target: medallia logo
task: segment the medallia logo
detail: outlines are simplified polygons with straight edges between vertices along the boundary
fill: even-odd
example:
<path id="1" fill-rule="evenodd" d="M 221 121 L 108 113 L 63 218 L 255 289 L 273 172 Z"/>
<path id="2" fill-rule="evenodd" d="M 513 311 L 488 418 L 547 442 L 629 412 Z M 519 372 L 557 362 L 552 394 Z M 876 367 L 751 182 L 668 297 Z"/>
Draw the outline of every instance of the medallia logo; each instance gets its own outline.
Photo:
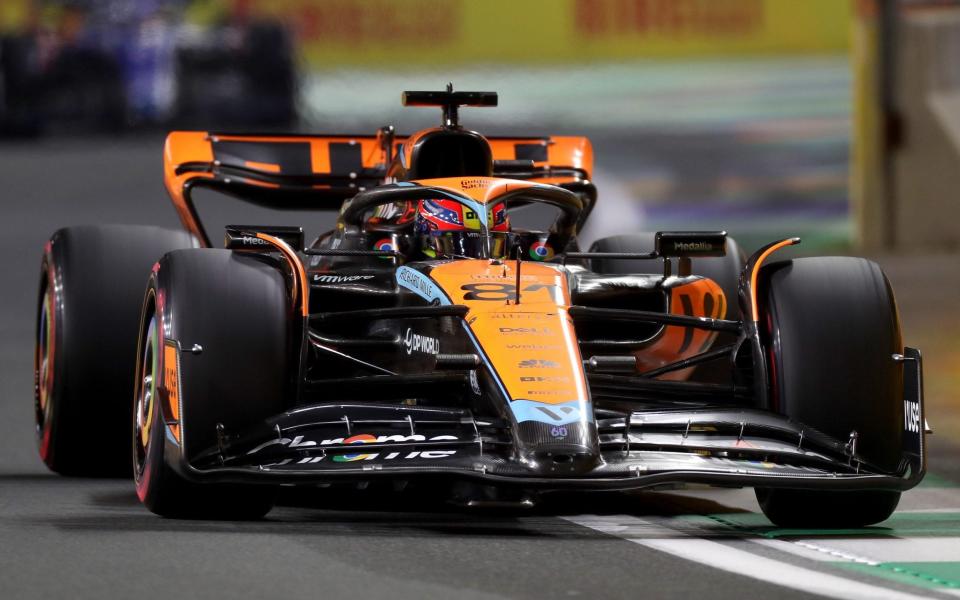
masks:
<path id="1" fill-rule="evenodd" d="M 439 354 L 439 339 L 419 334 L 413 332 L 412 328 L 408 328 L 405 335 L 403 343 L 407 354 L 409 355 L 415 352 L 435 355 Z"/>

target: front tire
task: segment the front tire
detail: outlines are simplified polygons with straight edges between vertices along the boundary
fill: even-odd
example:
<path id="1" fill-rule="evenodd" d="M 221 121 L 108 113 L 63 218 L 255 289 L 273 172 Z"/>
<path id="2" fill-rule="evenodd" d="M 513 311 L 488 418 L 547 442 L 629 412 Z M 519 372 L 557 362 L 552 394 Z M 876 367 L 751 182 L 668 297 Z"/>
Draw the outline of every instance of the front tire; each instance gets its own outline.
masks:
<path id="1" fill-rule="evenodd" d="M 756 493 L 757 499 L 765 516 L 776 525 L 787 528 L 859 528 L 879 523 L 889 518 L 897 507 L 901 492 L 876 490 L 840 492 L 831 491 L 757 488 Z"/>
<path id="2" fill-rule="evenodd" d="M 134 473 L 138 496 L 147 508 L 158 515 L 177 518 L 256 519 L 265 515 L 273 505 L 276 490 L 272 487 L 193 482 L 183 476 L 197 456 L 217 445 L 217 429 L 237 433 L 283 411 L 289 393 L 293 361 L 291 305 L 281 271 L 261 258 L 236 254 L 225 250 L 187 250 L 166 255 L 150 281 L 143 307 L 133 425 Z M 178 366 L 166 363 L 175 359 Z"/>
<path id="3" fill-rule="evenodd" d="M 903 411 L 903 368 L 891 356 L 903 352 L 899 320 L 891 287 L 878 265 L 865 259 L 848 257 L 818 257 L 784 261 L 766 266 L 761 273 L 760 306 L 761 335 L 768 349 L 773 408 L 795 421 L 845 443 L 856 432 L 858 458 L 883 471 L 895 472 L 901 459 Z M 883 521 L 894 512 L 901 493 L 878 490 L 840 492 L 783 489 L 757 490 L 757 496 L 765 515 L 778 525 L 790 527 L 859 527 Z"/>

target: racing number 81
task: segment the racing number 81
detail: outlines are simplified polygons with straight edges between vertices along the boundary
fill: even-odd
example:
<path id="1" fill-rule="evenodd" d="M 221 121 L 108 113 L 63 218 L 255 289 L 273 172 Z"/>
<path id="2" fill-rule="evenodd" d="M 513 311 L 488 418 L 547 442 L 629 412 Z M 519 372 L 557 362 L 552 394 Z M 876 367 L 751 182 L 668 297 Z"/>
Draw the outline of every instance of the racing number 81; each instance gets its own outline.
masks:
<path id="1" fill-rule="evenodd" d="M 508 284 L 488 282 L 489 283 L 480 283 L 466 284 L 460 287 L 461 290 L 467 292 L 463 297 L 464 300 L 481 301 L 505 301 L 514 298 L 516 294 L 516 286 L 512 284 Z M 557 286 L 550 284 L 535 283 L 521 289 L 522 293 L 535 292 L 544 289 L 552 292 Z"/>

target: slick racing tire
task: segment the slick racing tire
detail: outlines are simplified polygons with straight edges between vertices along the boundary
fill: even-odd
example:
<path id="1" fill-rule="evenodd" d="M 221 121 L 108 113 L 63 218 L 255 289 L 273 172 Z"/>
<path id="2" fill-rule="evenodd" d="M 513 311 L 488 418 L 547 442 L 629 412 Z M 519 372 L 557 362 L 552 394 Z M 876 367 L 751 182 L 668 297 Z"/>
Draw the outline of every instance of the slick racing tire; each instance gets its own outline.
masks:
<path id="1" fill-rule="evenodd" d="M 133 413 L 133 462 L 137 494 L 146 507 L 160 516 L 180 518 L 259 519 L 272 509 L 276 491 L 272 486 L 196 483 L 184 476 L 196 458 L 217 447 L 219 435 L 234 435 L 283 411 L 291 386 L 290 367 L 293 363 L 291 305 L 282 271 L 266 259 L 222 250 L 202 249 L 172 252 L 164 257 L 149 282 L 143 304 L 138 355 L 138 372 Z"/>
<path id="2" fill-rule="evenodd" d="M 130 476 L 129 436 L 130 400 L 133 390 L 137 336 L 143 290 L 155 262 L 168 251 L 194 246 L 193 238 L 186 233 L 151 226 L 75 226 L 57 231 L 47 243 L 42 259 L 37 312 L 35 356 L 35 418 L 40 458 L 53 471 L 70 476 Z"/>
<path id="3" fill-rule="evenodd" d="M 813 529 L 860 528 L 879 523 L 889 518 L 897 507 L 901 492 L 876 490 L 840 492 L 813 490 L 781 489 L 757 488 L 756 495 L 762 511 L 767 518 L 779 527 Z"/>
<path id="4" fill-rule="evenodd" d="M 738 296 L 739 278 L 746 260 L 743 252 L 734 238 L 726 237 L 726 256 L 695 258 L 691 260 L 692 274 L 709 278 L 721 286 L 726 300 L 726 312 L 721 318 L 732 320 L 741 320 Z M 590 248 L 590 252 L 646 253 L 654 251 L 655 232 L 643 232 L 636 234 L 614 236 L 597 240 Z M 597 273 L 612 274 L 663 274 L 662 262 L 650 260 L 622 260 L 596 259 L 592 261 L 592 269 Z M 691 378 L 700 381 L 720 383 L 730 381 L 732 365 L 727 362 L 716 360 L 696 367 Z M 736 338 L 733 334 L 719 333 L 712 347 L 716 347 L 734 342 Z"/>
<path id="5" fill-rule="evenodd" d="M 895 473 L 901 460 L 903 415 L 903 368 L 892 356 L 903 352 L 899 320 L 891 287 L 878 265 L 865 259 L 848 257 L 818 257 L 782 261 L 762 268 L 758 292 L 761 336 L 767 350 L 773 408 L 797 422 L 846 443 L 855 435 L 857 457 L 875 468 Z M 778 489 L 756 491 L 763 511 L 777 525 L 796 527 L 858 527 L 884 521 L 895 510 L 900 494 L 895 491 L 858 491 L 842 492 Z"/>

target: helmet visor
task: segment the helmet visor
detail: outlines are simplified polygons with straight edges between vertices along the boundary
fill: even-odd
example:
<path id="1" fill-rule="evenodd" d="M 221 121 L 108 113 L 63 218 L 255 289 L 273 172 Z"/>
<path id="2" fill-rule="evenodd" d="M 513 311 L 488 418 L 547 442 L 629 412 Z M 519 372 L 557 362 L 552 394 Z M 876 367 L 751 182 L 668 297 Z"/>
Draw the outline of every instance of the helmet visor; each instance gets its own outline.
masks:
<path id="1" fill-rule="evenodd" d="M 432 246 L 437 258 L 486 258 L 501 259 L 506 257 L 507 239 L 509 235 L 505 232 L 459 231 L 449 231 L 447 232 L 432 232 L 429 236 L 432 241 Z"/>

